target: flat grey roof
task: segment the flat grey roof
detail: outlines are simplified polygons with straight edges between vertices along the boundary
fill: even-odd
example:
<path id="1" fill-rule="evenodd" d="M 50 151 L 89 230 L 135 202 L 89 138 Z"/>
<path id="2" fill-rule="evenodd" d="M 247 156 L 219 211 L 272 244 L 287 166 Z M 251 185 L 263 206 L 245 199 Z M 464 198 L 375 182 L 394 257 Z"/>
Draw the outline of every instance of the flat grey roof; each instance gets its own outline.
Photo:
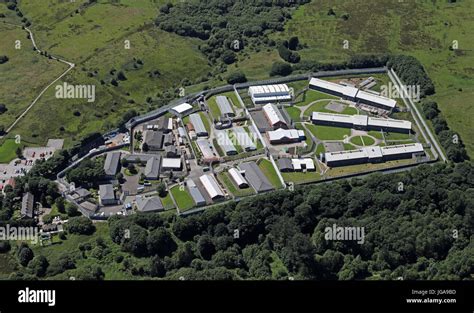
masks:
<path id="1" fill-rule="evenodd" d="M 189 116 L 189 117 L 192 124 L 195 130 L 196 134 L 205 133 L 207 134 L 207 131 L 202 120 L 200 115 L 198 113 L 194 113 Z"/>
<path id="2" fill-rule="evenodd" d="M 228 100 L 226 96 L 217 96 L 216 98 L 216 102 L 218 106 L 221 113 L 222 114 L 234 114 L 234 112 L 229 101 Z"/>
<path id="3" fill-rule="evenodd" d="M 155 196 L 153 197 L 146 198 L 142 197 L 137 197 L 136 199 L 137 209 L 141 212 L 147 212 L 160 211 L 164 210 L 163 204 L 162 203 L 159 197 Z"/>
<path id="4" fill-rule="evenodd" d="M 112 184 L 107 184 L 105 185 L 100 185 L 99 188 L 99 195 L 102 201 L 103 200 L 115 200 L 115 193 Z"/>
<path id="5" fill-rule="evenodd" d="M 22 216 L 26 216 L 31 218 L 33 217 L 34 197 L 30 192 L 28 192 L 23 195 L 22 199 L 21 214 Z"/>
<path id="6" fill-rule="evenodd" d="M 280 170 L 287 169 L 293 170 L 293 165 L 291 160 L 287 158 L 282 158 L 277 160 L 277 163 Z"/>
<path id="7" fill-rule="evenodd" d="M 159 156 L 154 156 L 148 160 L 145 167 L 144 174 L 147 177 L 152 177 L 156 178 L 159 176 L 161 164 L 161 157 Z"/>
<path id="8" fill-rule="evenodd" d="M 206 200 L 205 199 L 196 185 L 193 180 L 189 179 L 187 182 L 188 191 L 196 204 L 197 205 L 202 205 L 206 204 Z"/>
<path id="9" fill-rule="evenodd" d="M 155 147 L 159 149 L 162 147 L 163 143 L 163 132 L 159 131 L 146 131 L 145 134 L 145 143 L 150 147 Z"/>
<path id="10" fill-rule="evenodd" d="M 107 153 L 104 165 L 104 170 L 106 175 L 111 176 L 115 175 L 117 173 L 120 161 L 121 152 L 110 152 L 108 153 Z"/>
<path id="11" fill-rule="evenodd" d="M 272 190 L 274 189 L 268 179 L 261 170 L 258 165 L 254 162 L 247 162 L 239 165 L 239 168 L 244 171 L 243 175 L 251 185 L 257 192 L 262 192 Z"/>

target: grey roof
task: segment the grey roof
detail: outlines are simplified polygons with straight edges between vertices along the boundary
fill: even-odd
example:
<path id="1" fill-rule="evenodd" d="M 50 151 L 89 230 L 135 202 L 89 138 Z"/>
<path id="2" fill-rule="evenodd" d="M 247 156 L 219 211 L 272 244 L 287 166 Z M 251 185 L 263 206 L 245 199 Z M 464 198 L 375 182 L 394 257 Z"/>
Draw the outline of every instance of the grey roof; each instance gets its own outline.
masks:
<path id="1" fill-rule="evenodd" d="M 106 157 L 104 165 L 104 170 L 106 175 L 111 176 L 115 175 L 117 173 L 120 162 L 120 158 L 121 154 L 120 152 L 109 152 Z"/>
<path id="2" fill-rule="evenodd" d="M 137 209 L 142 212 L 147 212 L 160 211 L 164 210 L 163 204 L 162 203 L 159 197 L 155 196 L 153 197 L 146 198 L 142 197 L 137 197 L 136 199 Z"/>
<path id="3" fill-rule="evenodd" d="M 234 114 L 234 112 L 229 101 L 228 100 L 226 96 L 217 96 L 216 98 L 216 102 L 222 115 L 227 114 Z"/>
<path id="4" fill-rule="evenodd" d="M 243 175 L 246 179 L 257 192 L 261 192 L 268 191 L 274 189 L 268 179 L 261 170 L 258 165 L 254 162 L 247 162 L 239 165 L 239 168 L 244 171 Z"/>
<path id="5" fill-rule="evenodd" d="M 91 192 L 86 189 L 82 188 L 78 188 L 76 189 L 75 189 L 73 194 L 72 195 L 73 199 L 85 198 L 89 196 L 90 196 Z"/>
<path id="6" fill-rule="evenodd" d="M 108 184 L 104 185 L 100 185 L 99 188 L 99 195 L 101 200 L 115 200 L 115 193 L 112 184 Z"/>
<path id="7" fill-rule="evenodd" d="M 160 118 L 158 122 L 158 129 L 163 131 L 167 131 L 169 130 L 168 128 L 169 118 L 165 117 L 161 118 Z"/>
<path id="8" fill-rule="evenodd" d="M 200 191 L 197 187 L 193 180 L 189 179 L 187 181 L 187 186 L 190 194 L 194 201 L 196 205 L 202 205 L 206 204 L 206 203 L 205 199 Z"/>
<path id="9" fill-rule="evenodd" d="M 230 139 L 227 132 L 225 130 L 221 130 L 217 131 L 216 129 L 217 141 L 219 145 L 224 151 L 227 155 L 230 155 L 237 154 L 237 151 L 234 145 Z"/>
<path id="10" fill-rule="evenodd" d="M 145 167 L 144 174 L 147 178 L 151 177 L 154 178 L 158 178 L 160 172 L 161 162 L 161 157 L 159 156 L 154 156 L 148 160 Z"/>
<path id="11" fill-rule="evenodd" d="M 172 133 L 166 133 L 168 134 L 164 134 L 163 139 L 163 145 L 168 146 L 168 145 L 172 145 L 173 143 L 173 141 L 174 137 Z"/>
<path id="12" fill-rule="evenodd" d="M 21 215 L 24 216 L 32 218 L 33 217 L 34 199 L 34 195 L 29 192 L 28 192 L 23 195 L 22 202 L 21 211 Z"/>
<path id="13" fill-rule="evenodd" d="M 128 154 L 122 159 L 125 159 L 129 162 L 136 162 L 138 158 L 139 163 L 140 162 L 146 162 L 151 158 L 155 157 L 155 155 L 151 154 Z"/>
<path id="14" fill-rule="evenodd" d="M 150 147 L 148 148 L 160 149 L 162 149 L 161 148 L 163 144 L 163 132 L 159 131 L 145 131 L 145 137 L 144 135 L 145 141 L 145 143 Z"/>
<path id="15" fill-rule="evenodd" d="M 237 142 L 238 142 L 241 147 L 247 151 L 249 151 L 256 150 L 256 146 L 253 140 L 247 132 L 243 127 L 234 127 L 233 130 L 236 135 Z"/>
<path id="16" fill-rule="evenodd" d="M 286 170 L 284 169 L 293 170 L 293 164 L 291 160 L 287 158 L 280 158 L 282 159 L 278 159 L 277 163 L 280 170 Z"/>
<path id="17" fill-rule="evenodd" d="M 200 115 L 198 113 L 194 113 L 190 115 L 189 114 L 190 121 L 192 124 L 197 135 L 198 134 L 208 134 Z"/>
<path id="18" fill-rule="evenodd" d="M 170 146 L 166 146 L 164 150 L 165 150 L 165 152 L 168 157 L 171 156 L 176 155 L 174 156 L 179 156 L 181 151 L 177 149 L 177 147 L 173 145 L 168 145 Z"/>

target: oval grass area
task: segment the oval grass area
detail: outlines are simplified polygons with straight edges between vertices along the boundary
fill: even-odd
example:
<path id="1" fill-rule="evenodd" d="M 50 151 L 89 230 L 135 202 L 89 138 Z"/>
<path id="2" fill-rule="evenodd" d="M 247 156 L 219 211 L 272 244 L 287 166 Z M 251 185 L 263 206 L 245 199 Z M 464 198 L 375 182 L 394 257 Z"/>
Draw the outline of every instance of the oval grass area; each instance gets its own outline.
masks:
<path id="1" fill-rule="evenodd" d="M 358 146 L 370 146 L 375 144 L 375 140 L 371 137 L 367 136 L 355 136 L 350 139 L 350 142 Z"/>

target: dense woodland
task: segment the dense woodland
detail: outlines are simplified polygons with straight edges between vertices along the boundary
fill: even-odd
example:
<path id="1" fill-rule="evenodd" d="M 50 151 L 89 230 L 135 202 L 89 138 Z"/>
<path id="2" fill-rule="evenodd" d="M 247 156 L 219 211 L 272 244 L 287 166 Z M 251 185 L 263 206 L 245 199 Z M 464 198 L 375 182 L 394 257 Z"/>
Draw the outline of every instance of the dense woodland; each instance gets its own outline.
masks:
<path id="1" fill-rule="evenodd" d="M 188 1 L 179 3 L 175 5 L 169 3 L 160 8 L 160 12 L 155 23 L 162 29 L 182 36 L 195 37 L 205 41 L 200 47 L 201 51 L 208 56 L 209 60 L 214 63 L 220 61 L 226 64 L 234 63 L 236 59 L 236 53 L 250 46 L 276 46 L 275 42 L 266 37 L 269 32 L 282 31 L 285 21 L 291 18 L 290 9 L 294 8 L 301 4 L 308 3 L 310 0 L 297 0 L 293 1 L 281 0 L 225 0 L 213 0 L 209 1 Z"/>
<path id="2" fill-rule="evenodd" d="M 55 276 L 68 271 L 80 279 L 107 279 L 101 267 L 118 245 L 124 253 L 113 258 L 121 269 L 136 278 L 193 279 L 300 279 L 334 280 L 371 279 L 472 279 L 474 260 L 473 232 L 474 228 L 474 167 L 470 161 L 454 165 L 442 164 L 424 165 L 407 172 L 394 175 L 375 174 L 363 179 L 359 178 L 297 188 L 293 191 L 278 191 L 209 209 L 199 214 L 187 217 L 170 216 L 165 218 L 158 214 L 138 214 L 124 218 L 116 216 L 108 221 L 112 242 L 108 246 L 100 236 L 93 244 L 78 245 L 76 253 L 69 253 L 50 263 L 47 256 L 34 255 L 26 245 L 11 250 L 22 265 L 10 277 L 14 279 Z M 329 241 L 324 238 L 324 229 L 335 224 L 339 226 L 359 226 L 365 228 L 365 242 L 361 245 L 354 241 Z M 92 234 L 96 229 L 86 217 L 72 217 L 67 228 L 69 233 Z M 75 267 L 80 258 L 94 258 L 96 266 Z M 11 249 L 2 244 L 0 251 L 6 252 Z"/>

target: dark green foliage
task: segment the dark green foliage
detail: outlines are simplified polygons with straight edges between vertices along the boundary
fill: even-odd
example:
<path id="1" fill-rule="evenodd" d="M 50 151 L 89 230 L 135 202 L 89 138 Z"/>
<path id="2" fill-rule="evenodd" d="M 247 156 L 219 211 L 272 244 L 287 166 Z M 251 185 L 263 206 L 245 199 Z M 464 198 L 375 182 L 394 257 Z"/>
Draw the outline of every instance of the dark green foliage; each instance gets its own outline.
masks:
<path id="1" fill-rule="evenodd" d="M 293 70 L 290 64 L 282 62 L 274 62 L 272 66 L 270 72 L 270 76 L 287 76 L 291 74 Z"/>
<path id="2" fill-rule="evenodd" d="M 300 57 L 298 53 L 290 50 L 288 47 L 288 42 L 287 42 L 280 44 L 280 46 L 278 47 L 278 51 L 281 58 L 285 61 L 291 63 L 297 63 L 300 61 Z"/>
<path id="3" fill-rule="evenodd" d="M 435 93 L 435 88 L 433 83 L 427 74 L 422 65 L 417 59 L 411 56 L 399 55 L 390 58 L 387 64 L 388 67 L 393 68 L 405 85 L 420 86 L 421 98 Z"/>
<path id="4" fill-rule="evenodd" d="M 29 263 L 29 266 L 32 270 L 35 275 L 39 277 L 43 277 L 46 273 L 49 265 L 49 263 L 45 256 L 40 255 L 36 257 Z"/>
<path id="5" fill-rule="evenodd" d="M 95 227 L 91 221 L 91 220 L 86 217 L 82 216 L 78 216 L 80 217 L 72 217 L 68 219 L 68 223 L 66 223 L 66 230 L 70 233 L 75 234 L 88 235 L 92 234 L 95 230 Z"/>
<path id="6" fill-rule="evenodd" d="M 437 103 L 428 99 L 427 101 L 422 102 L 421 106 L 423 113 L 428 120 L 431 120 L 435 132 L 438 136 L 439 142 L 443 147 L 446 153 L 449 160 L 458 163 L 462 162 L 465 160 L 469 160 L 469 157 L 462 141 L 459 134 L 449 129 L 447 122 L 440 111 L 439 111 Z"/>
<path id="7" fill-rule="evenodd" d="M 86 159 L 81 162 L 77 167 L 72 169 L 67 172 L 66 177 L 69 182 L 75 182 L 76 186 L 80 186 L 89 187 L 96 186 L 99 181 L 105 177 L 103 158 L 99 158 L 95 159 Z"/>
<path id="8" fill-rule="evenodd" d="M 247 79 L 244 73 L 240 72 L 233 72 L 228 76 L 227 81 L 230 84 L 244 83 L 247 82 Z"/>
<path id="9" fill-rule="evenodd" d="M 284 1 L 265 1 L 235 0 L 223 1 L 219 0 L 203 1 L 193 0 L 179 3 L 174 6 L 166 5 L 160 8 L 160 13 L 155 22 L 161 29 L 183 36 L 200 38 L 206 42 L 200 48 L 202 52 L 206 54 L 212 63 L 221 58 L 225 64 L 230 64 L 235 61 L 230 50 L 239 51 L 245 46 L 258 46 L 263 42 L 268 41 L 267 34 L 276 31 L 282 31 L 285 21 L 290 18 L 290 10 L 310 1 L 308 0 Z M 240 43 L 235 48 L 235 42 Z"/>
<path id="10" fill-rule="evenodd" d="M 22 244 L 19 249 L 18 251 L 18 255 L 19 263 L 23 266 L 28 266 L 29 262 L 33 259 L 34 255 L 33 251 L 25 244 Z"/>

